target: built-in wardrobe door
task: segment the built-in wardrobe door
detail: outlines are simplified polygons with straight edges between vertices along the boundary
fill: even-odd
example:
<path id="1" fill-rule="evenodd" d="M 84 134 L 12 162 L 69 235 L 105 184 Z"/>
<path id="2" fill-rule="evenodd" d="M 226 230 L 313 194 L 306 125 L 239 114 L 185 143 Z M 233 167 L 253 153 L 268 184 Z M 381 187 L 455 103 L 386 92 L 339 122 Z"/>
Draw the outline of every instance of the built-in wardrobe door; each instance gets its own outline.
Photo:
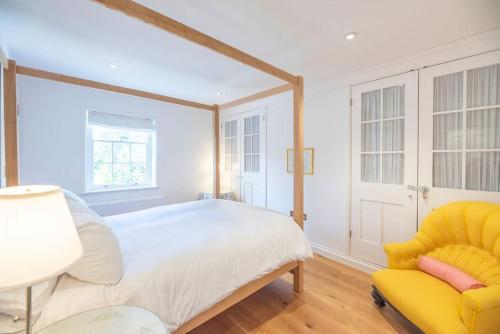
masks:
<path id="1" fill-rule="evenodd" d="M 408 73 L 352 87 L 352 169 L 351 232 L 351 256 L 382 266 L 386 266 L 386 257 L 383 251 L 383 243 L 399 242 L 409 239 L 417 230 L 417 202 L 415 191 L 407 189 L 417 186 L 418 83 L 418 73 L 414 71 Z"/>
<path id="2" fill-rule="evenodd" d="M 500 203 L 500 51 L 486 54 L 427 68 L 420 71 L 419 178 L 419 223 L 432 209 L 452 201 L 487 201 Z"/>
<path id="3" fill-rule="evenodd" d="M 221 146 L 221 191 L 226 192 L 232 192 L 235 198 L 235 200 L 240 201 L 240 186 L 241 182 L 240 159 L 240 150 L 241 134 L 240 123 L 241 119 L 240 115 L 230 116 L 231 117 L 222 118 L 220 122 L 221 126 L 222 141 Z"/>

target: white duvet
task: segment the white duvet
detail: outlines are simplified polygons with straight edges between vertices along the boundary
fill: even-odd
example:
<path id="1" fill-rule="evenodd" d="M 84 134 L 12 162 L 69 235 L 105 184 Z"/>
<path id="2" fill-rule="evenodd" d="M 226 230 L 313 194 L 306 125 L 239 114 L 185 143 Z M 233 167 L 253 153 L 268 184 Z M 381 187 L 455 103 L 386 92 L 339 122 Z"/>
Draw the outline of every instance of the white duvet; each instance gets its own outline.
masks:
<path id="1" fill-rule="evenodd" d="M 154 208 L 105 218 L 117 236 L 123 256 L 125 273 L 120 282 L 112 287 L 82 282 L 65 275 L 44 308 L 34 328 L 39 329 L 53 322 L 85 310 L 111 305 L 130 305 L 141 306 L 154 312 L 162 319 L 168 331 L 172 332 L 181 325 L 247 283 L 258 278 L 291 261 L 302 260 L 312 256 L 311 248 L 303 232 L 290 217 L 267 210 L 247 206 L 239 203 L 221 200 L 204 200 Z"/>

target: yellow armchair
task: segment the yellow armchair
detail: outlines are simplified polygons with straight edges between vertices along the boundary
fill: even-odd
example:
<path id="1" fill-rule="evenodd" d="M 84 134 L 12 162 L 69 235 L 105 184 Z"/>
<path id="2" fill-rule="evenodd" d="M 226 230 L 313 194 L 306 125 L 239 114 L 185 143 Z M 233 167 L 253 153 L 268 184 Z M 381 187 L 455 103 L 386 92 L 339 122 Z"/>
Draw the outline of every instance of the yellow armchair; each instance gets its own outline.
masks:
<path id="1" fill-rule="evenodd" d="M 428 334 L 500 334 L 500 205 L 480 202 L 454 202 L 432 211 L 425 219 L 415 237 L 408 242 L 387 244 L 383 246 L 387 255 L 389 268 L 373 273 L 374 288 L 372 294 L 377 305 L 384 306 L 387 301 L 418 328 Z M 446 283 L 419 270 L 417 266 L 417 260 L 420 255 L 427 255 L 457 267 L 484 283 L 487 287 L 461 293 Z"/>

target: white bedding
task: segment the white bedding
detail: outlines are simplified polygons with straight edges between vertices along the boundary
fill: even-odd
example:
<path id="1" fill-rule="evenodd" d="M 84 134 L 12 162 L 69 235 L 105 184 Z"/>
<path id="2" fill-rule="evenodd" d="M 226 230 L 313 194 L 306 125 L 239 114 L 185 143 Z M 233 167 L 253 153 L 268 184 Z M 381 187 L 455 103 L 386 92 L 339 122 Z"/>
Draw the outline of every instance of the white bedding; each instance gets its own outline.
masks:
<path id="1" fill-rule="evenodd" d="M 268 210 L 249 207 L 239 203 L 221 200 L 204 200 L 154 208 L 105 218 L 117 236 L 123 255 L 125 271 L 124 276 L 119 283 L 113 286 L 107 286 L 82 282 L 65 275 L 42 312 L 34 328 L 39 329 L 53 322 L 85 310 L 110 305 L 135 305 L 151 310 L 159 316 L 171 332 L 190 319 L 219 301 L 247 283 L 258 278 L 291 261 L 302 260 L 312 256 L 311 248 L 304 234 L 291 218 Z"/>

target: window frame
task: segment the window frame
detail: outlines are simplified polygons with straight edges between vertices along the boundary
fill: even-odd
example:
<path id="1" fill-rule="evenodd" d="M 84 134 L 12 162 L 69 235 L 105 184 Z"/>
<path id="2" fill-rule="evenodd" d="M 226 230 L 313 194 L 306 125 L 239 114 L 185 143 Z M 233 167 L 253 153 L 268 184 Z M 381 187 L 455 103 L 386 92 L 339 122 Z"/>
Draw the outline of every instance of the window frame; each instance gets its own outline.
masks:
<path id="1" fill-rule="evenodd" d="M 156 188 L 156 171 L 157 149 L 156 141 L 157 133 L 156 127 L 152 129 L 136 129 L 131 127 L 129 128 L 122 126 L 113 126 L 106 124 L 93 124 L 88 122 L 88 117 L 86 117 L 85 122 L 85 192 L 89 193 L 115 191 L 147 189 Z M 121 185 L 117 184 L 103 185 L 94 185 L 93 181 L 94 151 L 94 141 L 92 137 L 92 126 L 97 126 L 105 128 L 116 129 L 120 129 L 130 131 L 144 132 L 148 134 L 147 152 L 146 167 L 147 180 L 145 183 L 137 184 L 130 183 Z M 107 114 L 128 117 L 134 117 L 132 116 L 124 115 L 112 113 Z M 106 142 L 115 143 L 121 141 L 103 141 Z M 134 142 L 123 142 L 126 143 L 134 144 Z M 111 162 L 111 166 L 115 163 Z"/>

